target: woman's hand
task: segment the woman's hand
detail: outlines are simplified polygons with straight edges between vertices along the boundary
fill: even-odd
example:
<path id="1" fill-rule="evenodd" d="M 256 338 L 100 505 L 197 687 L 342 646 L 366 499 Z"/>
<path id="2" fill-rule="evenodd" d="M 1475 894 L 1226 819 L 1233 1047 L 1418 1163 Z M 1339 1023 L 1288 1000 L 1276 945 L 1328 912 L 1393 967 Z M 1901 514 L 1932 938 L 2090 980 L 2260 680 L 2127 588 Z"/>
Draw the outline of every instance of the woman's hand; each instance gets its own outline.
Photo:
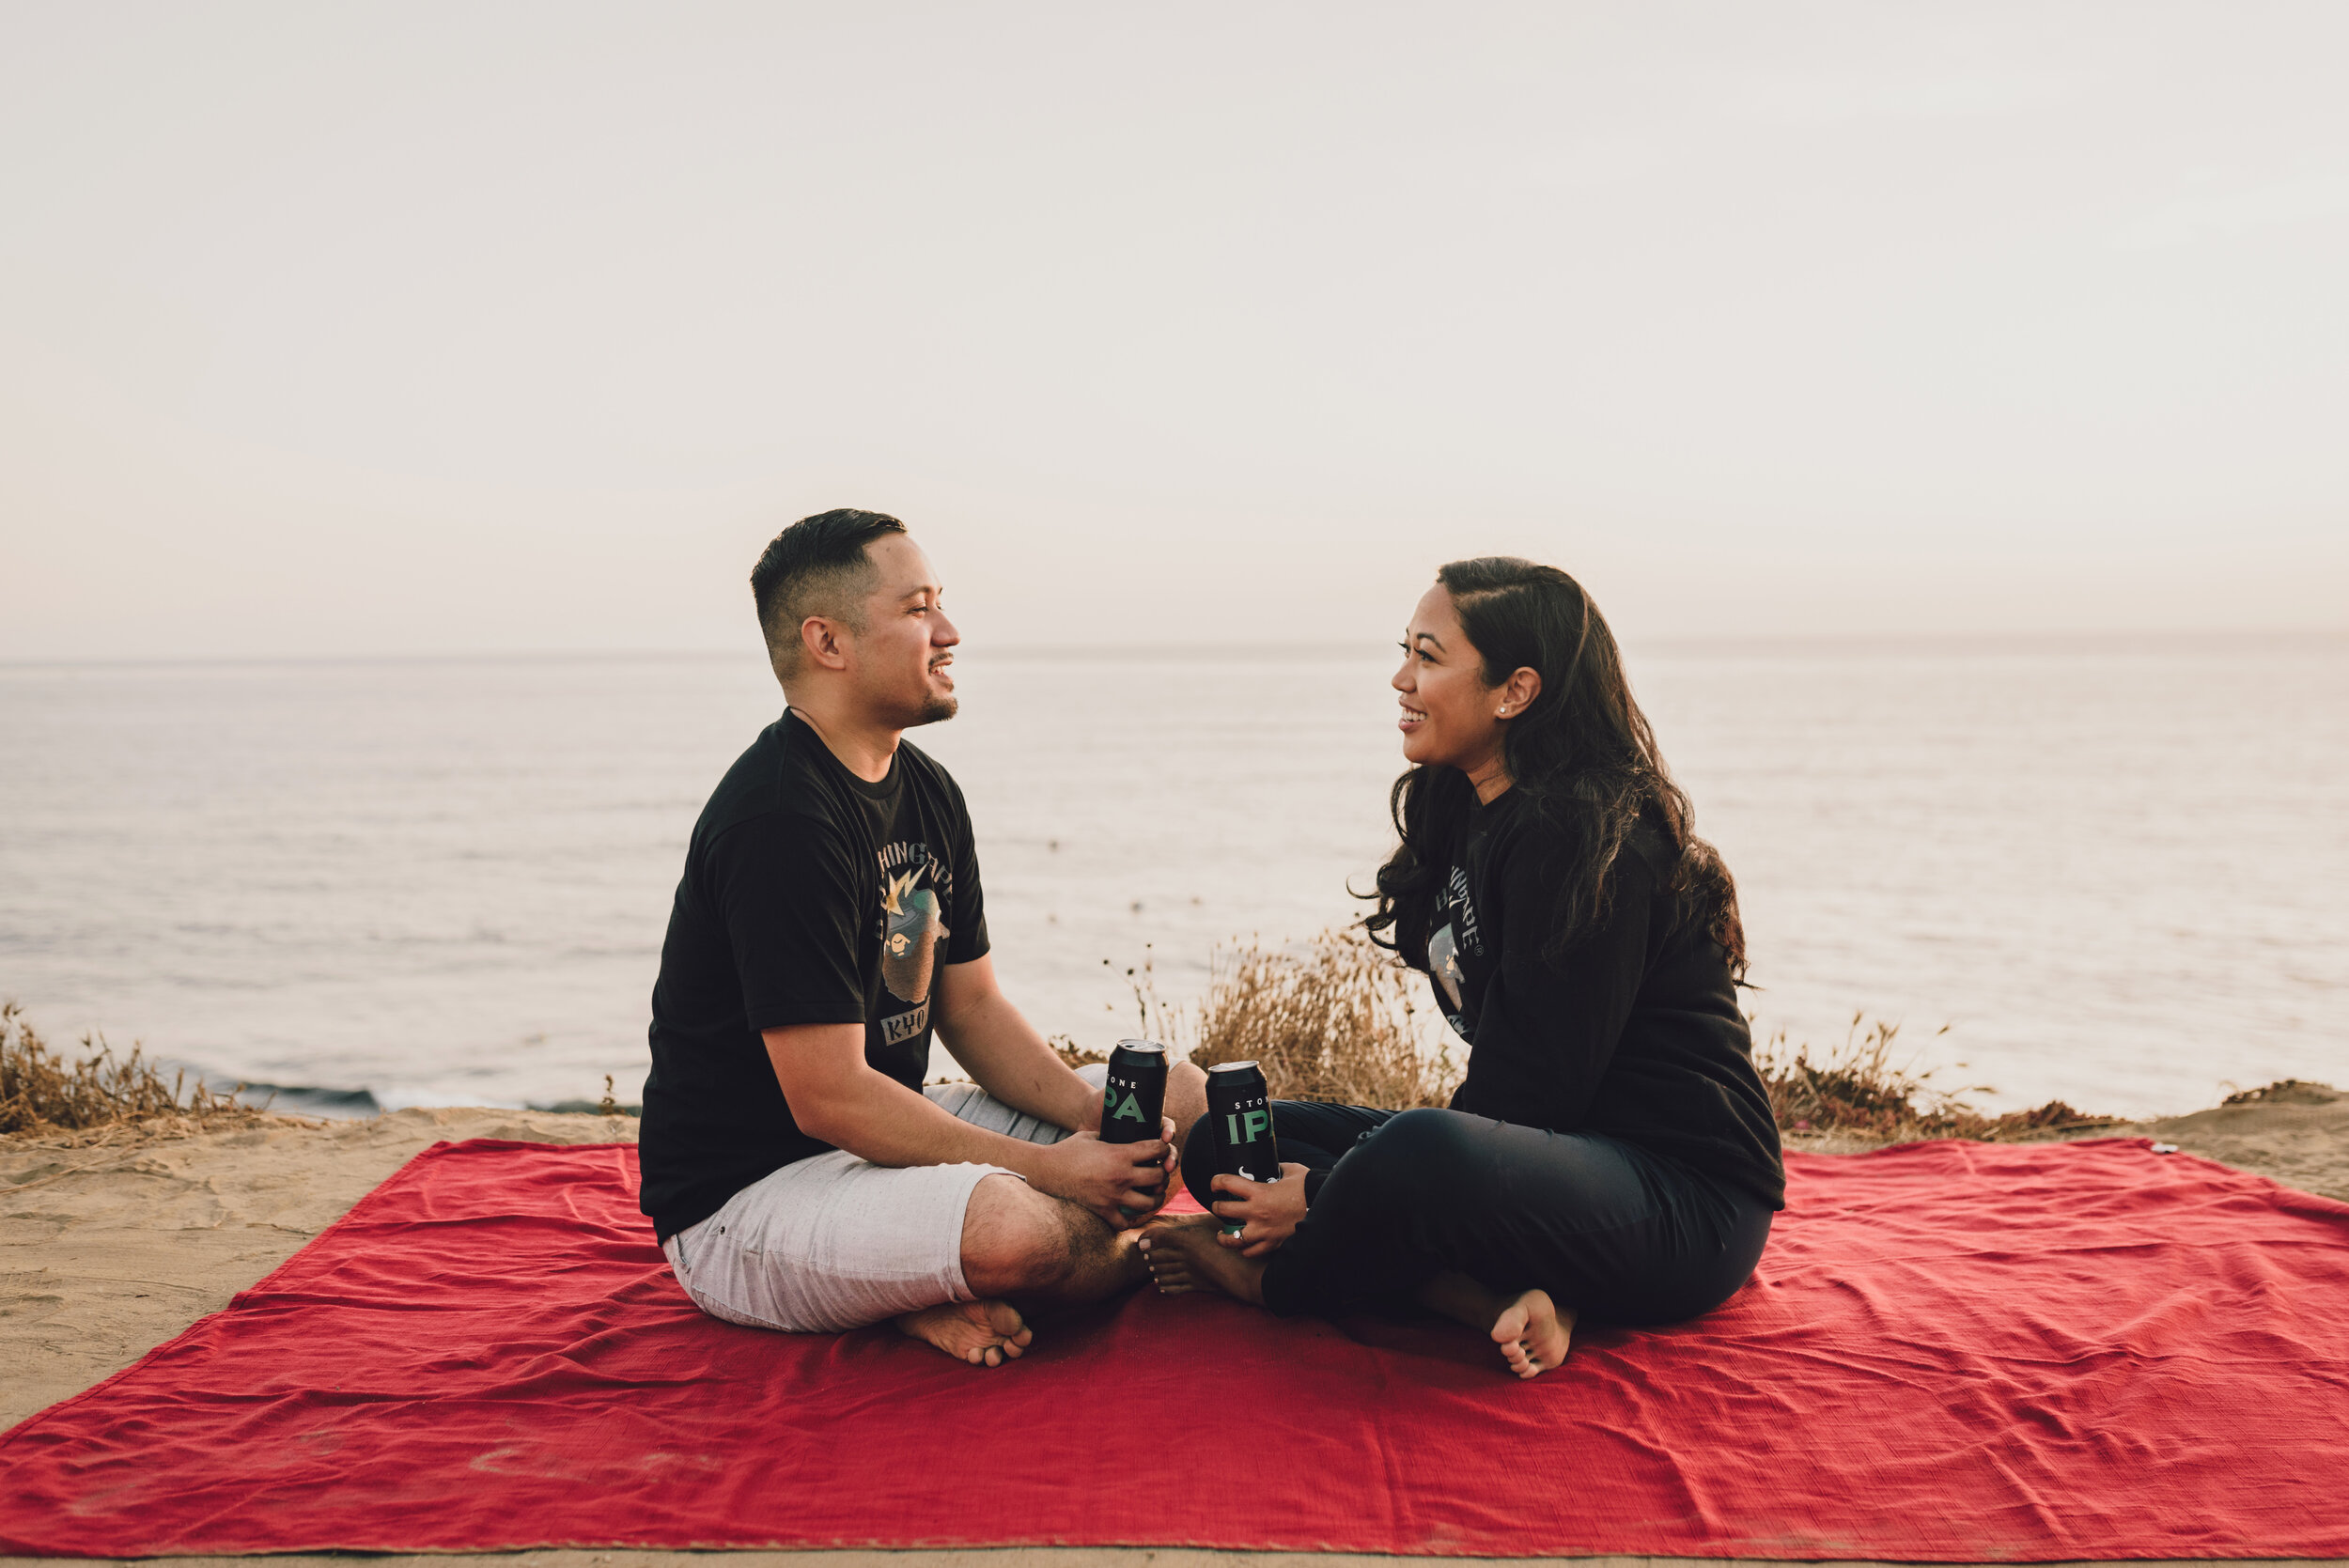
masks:
<path id="1" fill-rule="evenodd" d="M 1255 1259 L 1285 1244 L 1308 1211 L 1304 1179 L 1309 1168 L 1297 1162 L 1282 1164 L 1283 1180 L 1259 1184 L 1228 1173 L 1213 1176 L 1210 1189 L 1219 1195 L 1211 1209 L 1224 1220 L 1243 1222 L 1238 1236 L 1219 1229 L 1218 1244 Z"/>

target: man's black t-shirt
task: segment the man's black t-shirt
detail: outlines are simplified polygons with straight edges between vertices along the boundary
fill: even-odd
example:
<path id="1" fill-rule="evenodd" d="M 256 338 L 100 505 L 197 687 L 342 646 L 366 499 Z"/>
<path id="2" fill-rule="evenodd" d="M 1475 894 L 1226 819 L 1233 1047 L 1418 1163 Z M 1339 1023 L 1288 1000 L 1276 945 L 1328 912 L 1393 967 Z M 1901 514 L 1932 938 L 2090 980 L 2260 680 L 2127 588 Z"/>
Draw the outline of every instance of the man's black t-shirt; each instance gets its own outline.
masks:
<path id="1" fill-rule="evenodd" d="M 1726 954 L 1669 888 L 1674 859 L 1663 833 L 1644 822 L 1633 830 L 1612 869 L 1611 903 L 1605 922 L 1551 964 L 1545 955 L 1565 846 L 1515 789 L 1473 810 L 1434 915 L 1427 963 L 1439 1005 L 1472 1052 L 1453 1109 L 1516 1124 L 1615 1137 L 1736 1185 L 1777 1208 L 1783 1204 L 1783 1172 L 1774 1116 L 1750 1056 L 1750 1032 L 1736 1001 Z"/>
<path id="2" fill-rule="evenodd" d="M 787 1025 L 863 1023 L 867 1063 L 917 1092 L 929 1063 L 931 989 L 938 966 L 973 961 L 988 951 L 972 827 L 961 793 L 943 768 L 901 740 L 887 777 L 876 784 L 854 776 L 799 716 L 786 711 L 729 768 L 695 825 L 673 908 L 652 1001 L 651 1069 L 645 1085 L 640 1140 L 641 1205 L 663 1240 L 710 1216 L 737 1192 L 775 1170 L 832 1147 L 800 1131 L 779 1086 L 760 1032 Z"/>

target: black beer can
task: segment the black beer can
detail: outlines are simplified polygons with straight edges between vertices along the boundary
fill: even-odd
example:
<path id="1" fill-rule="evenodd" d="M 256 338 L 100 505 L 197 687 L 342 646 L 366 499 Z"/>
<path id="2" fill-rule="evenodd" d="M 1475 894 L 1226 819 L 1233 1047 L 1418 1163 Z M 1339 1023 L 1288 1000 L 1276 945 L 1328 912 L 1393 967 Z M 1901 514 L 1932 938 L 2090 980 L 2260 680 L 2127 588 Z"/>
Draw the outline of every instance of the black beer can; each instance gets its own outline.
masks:
<path id="1" fill-rule="evenodd" d="M 1099 1135 L 1103 1141 L 1122 1143 L 1150 1141 L 1161 1137 L 1164 1096 L 1169 1070 L 1165 1047 L 1143 1039 L 1127 1039 L 1118 1042 L 1109 1057 Z"/>
<path id="2" fill-rule="evenodd" d="M 1234 1175 L 1258 1183 L 1279 1181 L 1281 1171 L 1266 1079 L 1254 1061 L 1221 1063 L 1206 1070 L 1207 1119 L 1217 1156 L 1214 1173 Z M 1236 1234 L 1244 1227 L 1227 1223 L 1223 1228 L 1225 1234 Z"/>

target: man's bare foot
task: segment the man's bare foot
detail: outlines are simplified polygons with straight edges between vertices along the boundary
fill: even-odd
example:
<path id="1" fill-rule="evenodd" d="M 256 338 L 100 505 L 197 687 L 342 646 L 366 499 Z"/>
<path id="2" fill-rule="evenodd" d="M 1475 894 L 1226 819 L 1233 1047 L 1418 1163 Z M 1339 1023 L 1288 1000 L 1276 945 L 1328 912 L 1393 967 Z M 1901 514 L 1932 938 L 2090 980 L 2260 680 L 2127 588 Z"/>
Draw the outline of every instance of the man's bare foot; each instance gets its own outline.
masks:
<path id="1" fill-rule="evenodd" d="M 1210 1214 L 1159 1220 L 1144 1230 L 1139 1242 L 1159 1292 L 1171 1295 L 1210 1287 L 1252 1305 L 1262 1305 L 1261 1280 L 1266 1265 L 1223 1248 L 1216 1238 L 1221 1221 Z"/>
<path id="2" fill-rule="evenodd" d="M 1034 1337 L 1018 1312 L 1003 1300 L 995 1299 L 944 1303 L 896 1317 L 895 1326 L 906 1334 L 928 1343 L 953 1358 L 973 1365 L 994 1367 L 1021 1355 Z"/>
<path id="3" fill-rule="evenodd" d="M 1507 1300 L 1489 1333 L 1512 1371 L 1521 1378 L 1531 1378 L 1562 1363 L 1566 1357 L 1577 1314 L 1570 1309 L 1560 1309 L 1545 1291 L 1529 1290 Z"/>

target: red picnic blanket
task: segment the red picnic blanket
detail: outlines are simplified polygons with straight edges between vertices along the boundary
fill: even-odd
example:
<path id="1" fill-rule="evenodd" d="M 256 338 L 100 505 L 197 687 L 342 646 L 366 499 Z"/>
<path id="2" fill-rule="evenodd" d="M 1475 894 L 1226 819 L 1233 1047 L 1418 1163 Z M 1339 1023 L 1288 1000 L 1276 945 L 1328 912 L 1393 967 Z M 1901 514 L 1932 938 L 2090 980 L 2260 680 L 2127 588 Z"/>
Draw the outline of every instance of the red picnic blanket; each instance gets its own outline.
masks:
<path id="1" fill-rule="evenodd" d="M 1790 1157 L 1789 1203 L 1754 1281 L 1709 1318 L 1663 1331 L 1585 1330 L 1564 1368 L 1520 1384 L 1474 1334 L 1439 1323 L 1283 1321 L 1216 1297 L 1139 1295 L 1041 1329 L 1034 1352 L 1007 1369 L 972 1370 L 882 1327 L 841 1336 L 781 1335 L 709 1320 L 685 1300 L 636 1210 L 634 1150 L 474 1141 L 428 1149 L 270 1277 L 129 1370 L 0 1436 L 0 1550 L 111 1556 L 314 1550 L 487 1550 L 558 1545 L 656 1547 L 1149 1545 L 1478 1555 L 1623 1555 L 1937 1560 L 2349 1557 L 2349 1207 L 2132 1139 L 2059 1145 L 1916 1144 L 1855 1157 Z"/>

